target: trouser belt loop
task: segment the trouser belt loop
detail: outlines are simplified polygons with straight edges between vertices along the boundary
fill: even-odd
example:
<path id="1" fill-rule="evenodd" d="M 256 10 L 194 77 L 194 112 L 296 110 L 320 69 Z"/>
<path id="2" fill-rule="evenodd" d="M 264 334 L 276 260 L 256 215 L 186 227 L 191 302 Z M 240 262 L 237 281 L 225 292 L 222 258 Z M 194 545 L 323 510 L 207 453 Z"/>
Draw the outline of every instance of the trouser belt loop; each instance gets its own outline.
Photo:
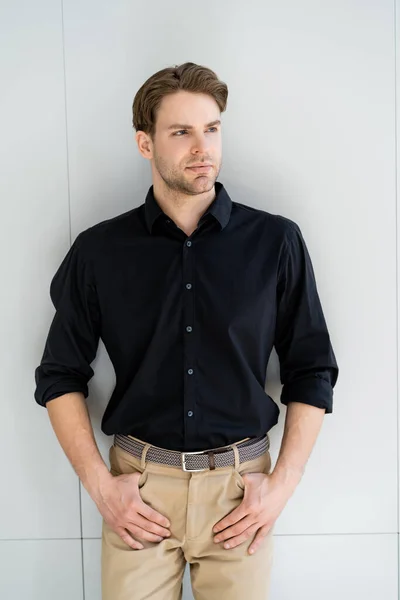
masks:
<path id="1" fill-rule="evenodd" d="M 212 451 L 207 451 L 207 453 L 209 457 L 209 466 L 210 470 L 215 470 L 216 467 L 215 466 L 214 452 Z"/>
<path id="2" fill-rule="evenodd" d="M 238 470 L 239 468 L 240 463 L 239 452 L 237 447 L 234 443 L 231 447 L 234 453 L 235 459 L 235 469 Z"/>
<path id="3" fill-rule="evenodd" d="M 151 446 L 151 444 L 146 443 L 142 451 L 141 460 L 141 468 L 144 469 L 145 467 L 146 460 L 146 456 L 148 451 Z"/>

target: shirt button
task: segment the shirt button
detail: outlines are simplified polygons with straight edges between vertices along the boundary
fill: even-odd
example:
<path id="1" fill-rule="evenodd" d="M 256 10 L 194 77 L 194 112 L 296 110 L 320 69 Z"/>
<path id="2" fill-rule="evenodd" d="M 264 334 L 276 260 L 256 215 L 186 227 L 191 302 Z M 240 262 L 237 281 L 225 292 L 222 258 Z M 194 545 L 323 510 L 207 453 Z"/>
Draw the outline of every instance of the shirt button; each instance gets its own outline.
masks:
<path id="1" fill-rule="evenodd" d="M 194 416 L 193 415 L 193 411 L 189 410 L 191 411 L 188 411 L 187 415 L 190 417 Z"/>
<path id="2" fill-rule="evenodd" d="M 193 369 L 189 368 L 191 369 L 187 369 L 189 370 L 187 371 L 189 375 L 193 374 Z"/>
<path id="3" fill-rule="evenodd" d="M 166 223 L 170 223 L 170 219 L 166 219 Z"/>
<path id="4" fill-rule="evenodd" d="M 187 326 L 186 329 L 187 332 L 191 332 L 192 331 L 192 327 L 191 326 Z"/>
<path id="5" fill-rule="evenodd" d="M 189 248 L 192 244 L 192 243 L 189 239 L 186 243 L 186 244 Z"/>
<path id="6" fill-rule="evenodd" d="M 191 283 L 187 283 L 186 286 L 187 289 L 191 289 L 192 288 L 192 284 Z"/>

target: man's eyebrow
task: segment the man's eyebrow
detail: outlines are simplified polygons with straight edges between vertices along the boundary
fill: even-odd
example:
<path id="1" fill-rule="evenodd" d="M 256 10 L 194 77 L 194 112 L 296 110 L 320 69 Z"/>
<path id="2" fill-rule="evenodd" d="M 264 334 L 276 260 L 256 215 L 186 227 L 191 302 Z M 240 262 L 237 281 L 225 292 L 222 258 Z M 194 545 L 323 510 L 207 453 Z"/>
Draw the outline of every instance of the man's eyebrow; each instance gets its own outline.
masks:
<path id="1" fill-rule="evenodd" d="M 193 129 L 193 125 L 175 123 L 171 125 L 166 129 L 170 130 L 175 129 Z M 205 125 L 207 126 L 205 127 L 210 127 L 218 124 L 218 125 L 222 124 L 220 120 L 215 120 Z"/>

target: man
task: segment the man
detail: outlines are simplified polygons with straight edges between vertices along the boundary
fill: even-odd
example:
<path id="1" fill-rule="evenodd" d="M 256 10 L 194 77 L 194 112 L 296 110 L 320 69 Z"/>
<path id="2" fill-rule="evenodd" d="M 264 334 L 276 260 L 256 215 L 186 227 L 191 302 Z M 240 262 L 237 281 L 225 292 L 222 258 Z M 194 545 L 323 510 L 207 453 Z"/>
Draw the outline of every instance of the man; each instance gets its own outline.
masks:
<path id="1" fill-rule="evenodd" d="M 196 600 L 265 600 L 269 589 L 273 550 L 273 526 L 299 482 L 326 413 L 332 413 L 333 388 L 339 374 L 318 294 L 311 261 L 299 226 L 290 219 L 233 201 L 223 185 L 216 181 L 222 164 L 222 116 L 229 92 L 213 71 L 190 62 L 154 73 L 137 92 L 133 105 L 133 121 L 139 153 L 150 162 L 153 182 L 142 205 L 91 227 L 78 235 L 51 282 L 50 293 L 56 310 L 41 362 L 35 373 L 37 403 L 46 407 L 58 440 L 103 517 L 102 544 L 102 600 L 180 600 L 185 563 L 189 561 L 193 593 Z M 100 336 L 116 371 L 116 385 L 102 419 L 102 432 L 115 437 L 109 453 L 110 471 L 99 453 L 84 401 Z M 278 422 L 279 407 L 265 392 L 266 367 L 273 345 L 279 355 L 282 386 L 281 402 L 287 406 L 284 435 L 277 463 L 272 473 L 268 431 Z"/>

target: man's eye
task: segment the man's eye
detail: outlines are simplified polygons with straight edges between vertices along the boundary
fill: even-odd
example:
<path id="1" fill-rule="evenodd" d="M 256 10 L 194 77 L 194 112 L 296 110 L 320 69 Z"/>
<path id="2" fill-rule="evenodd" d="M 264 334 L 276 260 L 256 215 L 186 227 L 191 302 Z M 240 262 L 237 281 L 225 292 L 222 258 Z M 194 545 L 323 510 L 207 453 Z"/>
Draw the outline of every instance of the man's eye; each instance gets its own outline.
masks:
<path id="1" fill-rule="evenodd" d="M 187 130 L 180 130 L 176 132 L 172 135 L 176 136 L 181 137 L 181 136 L 176 135 L 182 132 L 187 132 Z M 208 129 L 215 129 L 213 130 L 217 131 L 217 128 L 215 127 L 211 127 Z"/>

